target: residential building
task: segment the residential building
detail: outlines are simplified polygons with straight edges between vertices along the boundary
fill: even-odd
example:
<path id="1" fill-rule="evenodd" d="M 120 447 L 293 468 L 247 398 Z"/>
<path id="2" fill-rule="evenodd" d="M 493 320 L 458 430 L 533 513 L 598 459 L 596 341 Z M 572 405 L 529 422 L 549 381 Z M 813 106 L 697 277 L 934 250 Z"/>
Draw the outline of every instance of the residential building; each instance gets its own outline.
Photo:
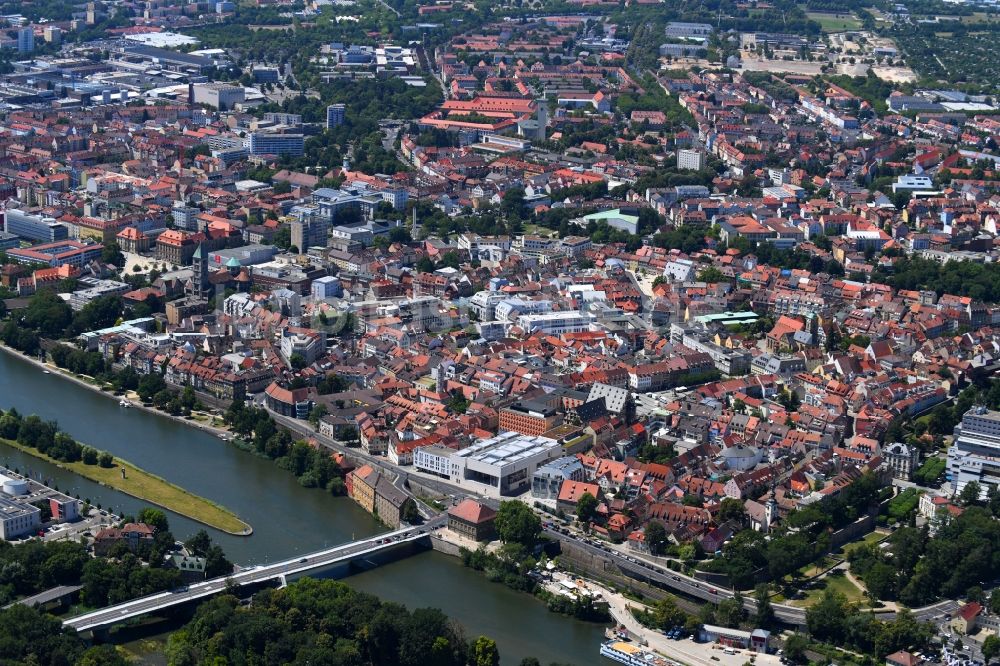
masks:
<path id="1" fill-rule="evenodd" d="M 705 153 L 701 151 L 692 149 L 678 149 L 676 156 L 676 164 L 678 169 L 685 169 L 699 171 L 705 168 L 706 160 Z"/>

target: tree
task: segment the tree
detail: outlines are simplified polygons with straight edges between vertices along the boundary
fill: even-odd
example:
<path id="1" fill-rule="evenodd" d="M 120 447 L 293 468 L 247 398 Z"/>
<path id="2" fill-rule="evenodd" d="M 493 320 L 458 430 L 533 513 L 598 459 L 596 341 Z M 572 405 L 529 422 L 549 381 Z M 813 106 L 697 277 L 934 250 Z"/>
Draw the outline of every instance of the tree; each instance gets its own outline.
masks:
<path id="1" fill-rule="evenodd" d="M 415 502 L 412 500 L 408 500 L 403 504 L 400 516 L 401 520 L 409 524 L 414 524 L 420 520 L 421 516 Z"/>
<path id="2" fill-rule="evenodd" d="M 110 468 L 114 466 L 114 459 L 111 454 L 106 452 L 102 452 L 99 456 L 98 461 L 99 466 L 105 468 Z"/>
<path id="3" fill-rule="evenodd" d="M 473 655 L 473 664 L 476 666 L 499 666 L 500 661 L 500 657 L 496 642 L 492 639 L 480 635 L 473 643 L 472 647 Z"/>
<path id="4" fill-rule="evenodd" d="M 983 655 L 984 660 L 987 664 L 1000 654 L 1000 639 L 997 635 L 991 634 L 984 639 L 981 650 Z"/>
<path id="5" fill-rule="evenodd" d="M 722 272 L 717 268 L 713 266 L 708 266 L 700 271 L 697 275 L 698 281 L 709 283 L 715 283 L 720 282 L 726 279 Z"/>
<path id="6" fill-rule="evenodd" d="M 518 500 L 508 500 L 501 503 L 495 519 L 495 524 L 499 538 L 504 543 L 516 543 L 528 548 L 534 547 L 541 532 L 541 519 L 531 510 L 528 505 Z"/>
<path id="7" fill-rule="evenodd" d="M 794 663 L 804 663 L 807 661 L 806 652 L 809 646 L 809 640 L 803 635 L 799 633 L 793 633 L 785 640 L 784 647 L 784 656 L 790 661 Z"/>
<path id="8" fill-rule="evenodd" d="M 199 556 L 204 556 L 208 551 L 212 544 L 209 534 L 203 528 L 188 539 L 185 543 L 185 547 L 193 554 Z"/>
<path id="9" fill-rule="evenodd" d="M 104 246 L 101 256 L 101 263 L 110 264 L 122 269 L 125 264 L 125 258 L 118 243 L 113 241 Z"/>
<path id="10" fill-rule="evenodd" d="M 644 534 L 646 544 L 651 554 L 656 555 L 662 555 L 668 543 L 668 537 L 666 529 L 662 523 L 654 520 L 647 523 Z"/>
<path id="11" fill-rule="evenodd" d="M 148 507 L 141 510 L 137 516 L 137 520 L 148 525 L 158 531 L 165 532 L 169 530 L 169 526 L 167 517 L 163 510 Z"/>
<path id="12" fill-rule="evenodd" d="M 980 486 L 977 482 L 971 481 L 965 485 L 959 496 L 959 500 L 963 506 L 971 506 L 976 504 L 979 502 L 980 494 Z"/>
<path id="13" fill-rule="evenodd" d="M 755 622 L 758 627 L 763 628 L 767 628 L 773 626 L 775 619 L 774 613 L 770 598 L 770 592 L 767 584 L 758 584 L 754 590 L 754 596 L 756 604 L 756 613 Z"/>
<path id="14" fill-rule="evenodd" d="M 577 517 L 580 522 L 591 522 L 595 516 L 599 502 L 590 492 L 584 492 L 577 502 Z"/>
<path id="15" fill-rule="evenodd" d="M 744 521 L 746 514 L 743 503 L 738 500 L 731 498 L 724 498 L 721 503 L 717 521 L 721 523 L 731 520 L 735 520 L 742 523 Z"/>

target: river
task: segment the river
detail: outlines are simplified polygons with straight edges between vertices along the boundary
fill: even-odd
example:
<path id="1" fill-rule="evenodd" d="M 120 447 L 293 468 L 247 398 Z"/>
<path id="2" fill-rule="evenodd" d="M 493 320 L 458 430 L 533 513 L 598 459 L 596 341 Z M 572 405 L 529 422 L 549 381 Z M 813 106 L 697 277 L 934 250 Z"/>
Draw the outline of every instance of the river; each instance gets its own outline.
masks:
<path id="1" fill-rule="evenodd" d="M 237 537 L 204 527 L 236 563 L 262 563 L 282 559 L 378 533 L 384 529 L 351 500 L 300 486 L 294 476 L 270 462 L 242 451 L 208 433 L 166 417 L 118 406 L 116 401 L 53 374 L 44 374 L 38 367 L 16 356 L 0 351 L 0 408 L 16 407 L 20 412 L 58 421 L 60 428 L 81 442 L 112 453 L 197 494 L 228 507 L 253 526 L 253 536 Z M 481 574 L 465 569 L 457 559 L 428 552 L 346 579 L 352 586 L 411 607 L 428 606 L 438 607 L 461 623 L 470 636 L 485 634 L 497 640 L 505 666 L 531 654 L 545 664 L 555 661 L 580 665 L 600 662 L 597 654 L 602 628 L 548 612 L 542 603 L 486 580 Z M 120 513 L 133 513 L 146 504 L 0 444 L 0 463 L 39 475 L 60 489 Z M 171 512 L 168 516 L 175 536 L 183 539 L 204 526 Z"/>

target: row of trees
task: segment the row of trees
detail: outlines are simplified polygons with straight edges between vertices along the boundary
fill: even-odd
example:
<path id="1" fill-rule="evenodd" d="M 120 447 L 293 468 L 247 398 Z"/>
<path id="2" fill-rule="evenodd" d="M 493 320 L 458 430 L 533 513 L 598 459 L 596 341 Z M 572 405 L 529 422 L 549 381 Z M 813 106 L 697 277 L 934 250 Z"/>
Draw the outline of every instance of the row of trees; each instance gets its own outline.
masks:
<path id="1" fill-rule="evenodd" d="M 279 466 L 293 473 L 304 487 L 322 488 L 335 495 L 343 495 L 346 491 L 344 475 L 327 450 L 312 447 L 303 441 L 295 441 L 287 430 L 279 430 L 274 420 L 266 410 L 247 405 L 240 401 L 234 401 L 225 414 L 225 422 L 231 426 L 234 433 L 244 441 L 246 448 L 263 457 L 276 461 Z"/>
<path id="2" fill-rule="evenodd" d="M 58 425 L 53 421 L 44 421 L 37 415 L 22 416 L 13 408 L 5 412 L 0 411 L 0 438 L 15 441 L 25 446 L 36 449 L 41 453 L 62 462 L 76 462 L 81 461 L 88 465 L 99 465 L 103 467 L 113 467 L 114 459 L 110 454 L 76 442 L 72 437 L 58 429 Z"/>

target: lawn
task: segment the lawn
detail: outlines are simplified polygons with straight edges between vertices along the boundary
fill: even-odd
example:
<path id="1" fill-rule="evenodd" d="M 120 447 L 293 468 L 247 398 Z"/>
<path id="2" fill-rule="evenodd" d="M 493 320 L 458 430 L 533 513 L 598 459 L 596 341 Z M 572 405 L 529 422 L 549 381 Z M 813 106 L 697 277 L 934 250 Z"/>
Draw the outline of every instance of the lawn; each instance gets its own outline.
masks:
<path id="1" fill-rule="evenodd" d="M 4 444 L 78 474 L 83 477 L 132 496 L 162 507 L 230 534 L 250 534 L 251 527 L 230 511 L 206 499 L 189 492 L 115 456 L 113 467 L 108 468 L 76 462 L 70 463 L 58 461 L 32 448 L 11 440 L 0 440 Z M 122 478 L 121 467 L 125 467 L 125 478 Z"/>
<path id="2" fill-rule="evenodd" d="M 818 560 L 802 567 L 798 571 L 798 576 L 802 578 L 807 578 L 818 575 L 824 571 L 838 564 L 840 560 L 829 555 L 826 555 Z"/>
<path id="3" fill-rule="evenodd" d="M 864 591 L 857 586 L 853 582 L 840 572 L 835 572 L 813 583 L 810 589 L 805 591 L 805 598 L 793 601 L 793 605 L 804 606 L 810 606 L 818 602 L 827 589 L 843 595 L 852 603 L 863 603 L 867 600 Z"/>
<path id="4" fill-rule="evenodd" d="M 873 531 L 864 536 L 862 539 L 846 544 L 843 548 L 845 555 L 848 555 L 855 550 L 869 544 L 880 542 L 885 539 L 888 535 L 884 533 Z"/>
<path id="5" fill-rule="evenodd" d="M 849 12 L 845 13 L 807 12 L 807 18 L 820 24 L 822 32 L 827 33 L 841 32 L 859 30 L 862 24 L 855 16 L 854 14 Z"/>

